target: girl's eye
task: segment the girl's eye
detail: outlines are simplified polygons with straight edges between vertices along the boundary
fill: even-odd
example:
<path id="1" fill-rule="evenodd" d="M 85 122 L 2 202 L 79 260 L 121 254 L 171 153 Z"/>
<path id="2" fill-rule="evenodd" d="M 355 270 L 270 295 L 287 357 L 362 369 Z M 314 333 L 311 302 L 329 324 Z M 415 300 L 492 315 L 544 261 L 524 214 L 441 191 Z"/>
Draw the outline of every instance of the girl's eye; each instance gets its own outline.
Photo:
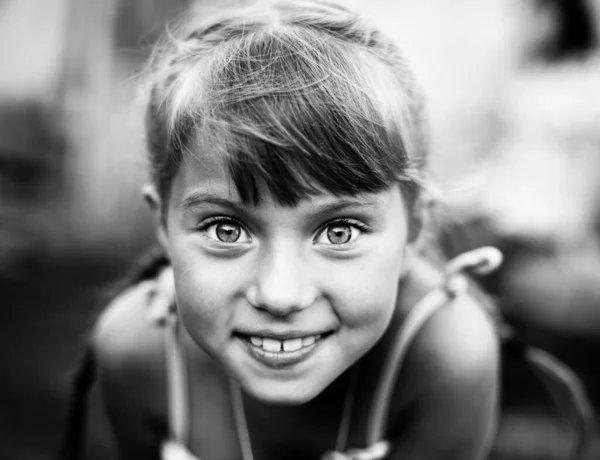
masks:
<path id="1" fill-rule="evenodd" d="M 360 235 L 362 228 L 361 229 L 357 223 L 336 222 L 328 225 L 322 229 L 315 239 L 315 243 L 329 245 L 344 245 L 352 242 Z"/>
<path id="2" fill-rule="evenodd" d="M 216 236 L 220 241 L 230 243 L 237 242 L 240 237 L 242 230 L 238 225 L 226 223 L 220 223 L 215 225 L 215 232 Z"/>
<path id="3" fill-rule="evenodd" d="M 331 244 L 344 244 L 350 241 L 352 237 L 352 227 L 348 225 L 337 225 L 335 226 L 331 226 L 327 228 L 327 238 Z"/>
<path id="4" fill-rule="evenodd" d="M 242 225 L 233 220 L 227 219 L 228 220 L 220 219 L 210 221 L 201 226 L 200 230 L 205 231 L 209 238 L 224 243 L 247 243 L 251 241 L 249 234 Z"/>

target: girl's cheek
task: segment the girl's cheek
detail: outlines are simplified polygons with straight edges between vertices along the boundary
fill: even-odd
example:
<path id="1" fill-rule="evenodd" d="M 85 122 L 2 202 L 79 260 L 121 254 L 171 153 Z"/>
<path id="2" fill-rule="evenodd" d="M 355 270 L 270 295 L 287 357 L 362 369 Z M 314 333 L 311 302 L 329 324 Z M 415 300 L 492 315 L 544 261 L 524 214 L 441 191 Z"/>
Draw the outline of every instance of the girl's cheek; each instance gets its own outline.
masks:
<path id="1" fill-rule="evenodd" d="M 347 273 L 338 273 L 338 280 L 344 280 L 342 284 L 338 284 L 336 289 L 338 293 L 336 310 L 341 319 L 350 327 L 362 328 L 366 325 L 377 327 L 388 322 L 395 308 L 401 265 L 396 257 L 390 258 L 388 253 L 387 257 L 375 257 L 367 263 L 361 264 L 360 269 L 352 270 Z"/>
<path id="2" fill-rule="evenodd" d="M 230 281 L 231 275 L 225 270 L 221 270 L 217 267 L 213 267 L 209 270 L 201 269 L 207 265 L 201 261 L 191 266 L 175 267 L 176 290 L 180 308 L 186 311 L 187 315 L 213 321 L 218 316 L 217 312 L 222 314 L 231 303 L 230 299 L 235 289 Z"/>
<path id="3" fill-rule="evenodd" d="M 219 280 L 214 275 L 195 273 L 189 270 L 180 276 L 176 283 L 176 289 L 179 309 L 183 325 L 188 332 L 198 345 L 203 346 L 213 347 L 223 339 L 222 334 L 231 314 L 230 307 L 233 303 L 229 294 L 223 290 L 227 284 Z"/>

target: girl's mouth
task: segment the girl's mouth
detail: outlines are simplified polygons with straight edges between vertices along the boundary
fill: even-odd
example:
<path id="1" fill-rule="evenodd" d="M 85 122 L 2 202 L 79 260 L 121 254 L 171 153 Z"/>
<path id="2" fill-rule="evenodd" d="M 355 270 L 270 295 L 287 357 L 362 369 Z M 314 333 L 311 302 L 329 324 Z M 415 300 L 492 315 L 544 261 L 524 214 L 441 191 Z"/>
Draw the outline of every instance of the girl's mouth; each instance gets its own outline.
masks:
<path id="1" fill-rule="evenodd" d="M 314 335 L 298 338 L 279 340 L 273 338 L 254 336 L 249 336 L 248 339 L 253 346 L 261 348 L 268 352 L 293 352 L 312 345 L 321 338 L 321 334 L 317 335 Z"/>
<path id="2" fill-rule="evenodd" d="M 328 333 L 304 336 L 280 340 L 270 337 L 252 336 L 240 334 L 235 335 L 245 346 L 250 355 L 258 361 L 269 367 L 278 368 L 290 367 L 303 361 L 313 354 L 313 353 L 332 332 Z"/>

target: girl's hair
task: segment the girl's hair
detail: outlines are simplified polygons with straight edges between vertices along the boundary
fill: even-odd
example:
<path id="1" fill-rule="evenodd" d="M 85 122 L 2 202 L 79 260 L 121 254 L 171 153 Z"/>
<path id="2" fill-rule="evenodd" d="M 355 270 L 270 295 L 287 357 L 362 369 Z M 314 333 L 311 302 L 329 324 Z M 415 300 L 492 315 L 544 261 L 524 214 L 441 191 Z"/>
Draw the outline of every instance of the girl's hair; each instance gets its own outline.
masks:
<path id="1" fill-rule="evenodd" d="M 174 29 L 169 30 L 154 56 L 151 69 L 151 93 L 146 115 L 146 131 L 153 182 L 165 202 L 182 159 L 201 162 L 209 156 L 223 161 L 242 201 L 247 204 L 259 204 L 262 191 L 268 191 L 281 205 L 294 205 L 302 198 L 324 191 L 339 195 L 378 192 L 398 181 L 413 199 L 423 179 L 427 153 L 427 141 L 422 98 L 416 87 L 410 70 L 396 45 L 376 27 L 355 12 L 333 1 L 295 0 L 253 4 L 225 10 L 207 19 L 199 14 L 190 14 Z"/>

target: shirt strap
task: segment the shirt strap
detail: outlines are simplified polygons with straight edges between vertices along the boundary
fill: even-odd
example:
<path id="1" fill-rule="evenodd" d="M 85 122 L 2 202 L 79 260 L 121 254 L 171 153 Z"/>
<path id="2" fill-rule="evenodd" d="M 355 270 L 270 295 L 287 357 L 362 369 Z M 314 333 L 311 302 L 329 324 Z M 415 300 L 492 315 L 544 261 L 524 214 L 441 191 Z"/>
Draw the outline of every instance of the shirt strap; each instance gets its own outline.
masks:
<path id="1" fill-rule="evenodd" d="M 168 421 L 170 438 L 180 444 L 187 446 L 189 441 L 190 415 L 187 363 L 182 331 L 176 312 L 170 312 L 166 322 L 165 337 L 165 349 L 167 380 L 167 391 Z"/>
<path id="2" fill-rule="evenodd" d="M 158 326 L 164 328 L 164 344 L 166 368 L 168 433 L 170 440 L 187 447 L 190 431 L 190 413 L 188 379 L 188 372 L 183 331 L 177 315 L 175 300 L 173 272 L 171 267 L 165 267 L 158 276 L 156 282 L 156 290 L 150 303 L 149 312 L 149 319 Z"/>
<path id="3" fill-rule="evenodd" d="M 441 285 L 428 292 L 411 310 L 403 322 L 386 358 L 381 377 L 378 381 L 369 415 L 367 430 L 367 445 L 374 445 L 383 439 L 396 380 L 403 363 L 412 344 L 423 327 L 432 316 L 459 295 L 467 290 L 469 284 L 463 274 L 467 269 L 477 273 L 488 273 L 496 269 L 502 261 L 502 254 L 494 247 L 483 247 L 462 254 L 454 258 L 446 265 L 444 281 Z"/>

